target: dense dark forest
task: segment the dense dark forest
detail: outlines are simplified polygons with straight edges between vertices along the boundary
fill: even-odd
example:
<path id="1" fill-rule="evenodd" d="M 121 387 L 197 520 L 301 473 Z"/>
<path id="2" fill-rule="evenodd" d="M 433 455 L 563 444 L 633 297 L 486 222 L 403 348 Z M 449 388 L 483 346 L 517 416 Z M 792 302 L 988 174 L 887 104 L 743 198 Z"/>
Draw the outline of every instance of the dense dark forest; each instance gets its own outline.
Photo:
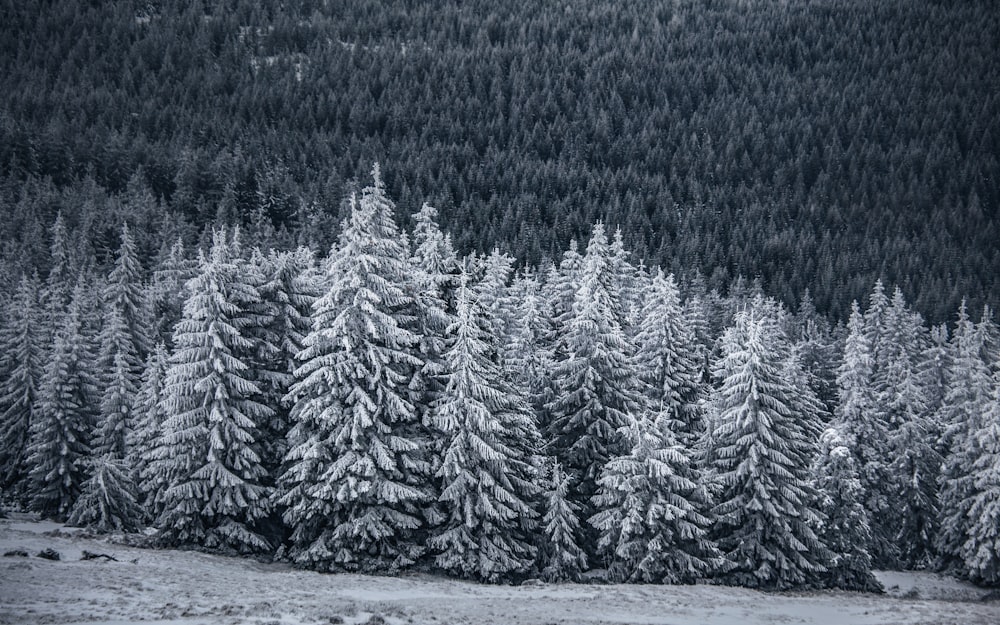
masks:
<path id="1" fill-rule="evenodd" d="M 425 200 L 440 208 L 440 221 L 462 253 L 496 244 L 528 264 L 558 258 L 572 237 L 585 241 L 595 220 L 621 225 L 625 241 L 638 258 L 725 293 L 738 276 L 758 279 L 765 292 L 795 306 L 808 289 L 818 310 L 846 320 L 852 299 L 863 299 L 877 278 L 898 286 L 929 321 L 950 320 L 964 295 L 973 310 L 997 304 L 1000 242 L 1000 89 L 1000 13 L 991 1 L 793 0 L 788 2 L 581 0 L 560 2 L 359 0 L 267 3 L 237 2 L 2 2 L 0 25 L 0 206 L 4 291 L 13 293 L 22 272 L 50 272 L 49 233 L 59 210 L 67 221 L 72 261 L 106 271 L 113 260 L 122 220 L 130 222 L 145 267 L 161 264 L 178 235 L 190 246 L 208 247 L 211 226 L 242 222 L 249 241 L 288 250 L 302 243 L 324 254 L 337 236 L 347 194 L 378 159 L 404 224 Z"/>

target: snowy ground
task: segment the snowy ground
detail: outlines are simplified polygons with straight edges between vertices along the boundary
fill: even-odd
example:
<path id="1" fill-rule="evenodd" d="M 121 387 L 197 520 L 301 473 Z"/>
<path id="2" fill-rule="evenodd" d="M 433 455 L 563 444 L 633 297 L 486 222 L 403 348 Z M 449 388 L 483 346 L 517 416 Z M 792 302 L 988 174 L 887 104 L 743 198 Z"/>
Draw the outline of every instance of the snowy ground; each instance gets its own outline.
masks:
<path id="1" fill-rule="evenodd" d="M 0 553 L 21 549 L 30 557 L 0 557 L 0 623 L 133 623 L 145 621 L 166 624 L 404 624 L 660 624 L 799 623 L 848 625 L 869 623 L 1000 624 L 1000 601 L 984 601 L 987 592 L 956 581 L 927 574 L 886 573 L 881 577 L 891 592 L 884 596 L 834 592 L 766 594 L 742 589 L 707 586 L 557 585 L 487 586 L 421 575 L 393 578 L 350 575 L 325 575 L 295 570 L 286 566 L 191 552 L 142 550 L 91 538 L 52 523 L 23 520 L 0 520 Z M 83 550 L 111 554 L 119 561 L 80 560 Z M 60 562 L 35 557 L 45 547 L 60 552 Z"/>

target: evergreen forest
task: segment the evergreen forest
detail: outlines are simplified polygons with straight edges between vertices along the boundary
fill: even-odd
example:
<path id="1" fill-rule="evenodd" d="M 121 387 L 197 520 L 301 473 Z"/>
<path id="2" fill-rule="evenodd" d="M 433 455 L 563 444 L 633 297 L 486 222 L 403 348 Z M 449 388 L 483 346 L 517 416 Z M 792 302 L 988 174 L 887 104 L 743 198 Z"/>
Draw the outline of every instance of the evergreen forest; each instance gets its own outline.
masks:
<path id="1" fill-rule="evenodd" d="M 0 205 L 9 217 L 0 226 L 6 290 L 13 290 L 21 267 L 50 270 L 44 233 L 61 209 L 81 255 L 108 267 L 121 219 L 130 219 L 144 260 L 160 255 L 178 235 L 204 246 L 214 223 L 273 229 L 268 242 L 286 249 L 302 243 L 324 253 L 335 240 L 351 184 L 362 184 L 375 160 L 385 165 L 385 182 L 405 226 L 424 201 L 434 204 L 461 254 L 499 246 L 524 264 L 557 259 L 571 239 L 584 240 L 595 221 L 619 225 L 638 258 L 685 278 L 701 273 L 709 287 L 725 292 L 736 278 L 760 279 L 766 292 L 794 308 L 808 288 L 818 310 L 847 322 L 851 301 L 863 298 L 877 278 L 899 286 L 915 308 L 936 324 L 948 320 L 964 297 L 974 307 L 997 306 L 1000 241 L 1000 91 L 1000 14 L 991 0 L 790 0 L 784 3 L 725 0 L 567 0 L 563 2 L 496 0 L 334 0 L 101 3 L 70 1 L 4 2 L 0 27 Z"/>
<path id="2" fill-rule="evenodd" d="M 880 592 L 874 569 L 942 571 L 985 586 L 1000 586 L 1000 329 L 993 318 L 1000 273 L 1000 63 L 1000 15 L 989 3 L 880 0 L 525 2 L 302 1 L 282 3 L 6 2 L 0 12 L 0 371 L 0 505 L 162 548 L 192 548 L 280 560 L 323 572 L 399 573 L 413 569 L 491 583 L 585 581 L 667 584 L 708 582 L 771 590 L 827 588 Z"/>

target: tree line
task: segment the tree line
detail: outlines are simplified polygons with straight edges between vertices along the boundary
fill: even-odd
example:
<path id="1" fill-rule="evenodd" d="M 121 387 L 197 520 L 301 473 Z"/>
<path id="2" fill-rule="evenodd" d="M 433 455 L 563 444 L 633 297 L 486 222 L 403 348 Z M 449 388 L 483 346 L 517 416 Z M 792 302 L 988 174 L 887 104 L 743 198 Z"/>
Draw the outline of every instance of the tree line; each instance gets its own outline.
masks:
<path id="1" fill-rule="evenodd" d="M 143 267 L 130 226 L 122 225 L 110 273 L 71 260 L 62 216 L 49 226 L 49 273 L 25 272 L 4 303 L 0 337 L 0 471 L 5 502 L 98 531 L 130 532 L 152 526 L 151 544 L 267 555 L 320 571 L 396 572 L 414 567 L 487 582 L 579 580 L 598 569 L 617 582 L 691 583 L 701 579 L 764 589 L 829 587 L 878 591 L 872 567 L 945 570 L 988 586 L 1000 581 L 1000 554 L 994 538 L 1000 501 L 1000 384 L 996 327 L 987 308 L 975 321 L 963 303 L 952 323 L 929 327 L 901 294 L 876 282 L 863 308 L 855 301 L 847 324 L 831 324 L 808 300 L 793 313 L 754 284 L 737 283 L 725 297 L 701 280 L 680 281 L 662 268 L 637 262 L 619 231 L 595 222 L 585 247 L 572 243 L 557 262 L 519 266 L 504 252 L 458 254 L 429 203 L 412 216 L 413 229 L 400 228 L 378 165 L 369 185 L 350 195 L 337 240 L 323 256 L 305 247 L 275 251 L 246 240 L 240 228 L 215 228 L 206 243 L 189 251 L 179 239 L 156 265 Z"/>

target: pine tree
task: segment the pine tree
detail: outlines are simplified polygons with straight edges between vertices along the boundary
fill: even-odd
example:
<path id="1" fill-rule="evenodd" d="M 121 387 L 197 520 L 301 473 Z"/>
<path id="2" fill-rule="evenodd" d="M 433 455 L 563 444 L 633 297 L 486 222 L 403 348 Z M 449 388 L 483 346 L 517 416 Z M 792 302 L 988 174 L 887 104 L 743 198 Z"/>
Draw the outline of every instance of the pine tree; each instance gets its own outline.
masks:
<path id="1" fill-rule="evenodd" d="M 1000 585 L 1000 368 L 994 374 L 992 392 L 985 410 L 971 434 L 972 446 L 977 453 L 970 466 L 970 478 L 967 520 L 968 525 L 963 533 L 966 538 L 960 551 L 964 567 L 963 574 L 976 583 L 994 586 Z"/>
<path id="2" fill-rule="evenodd" d="M 152 336 L 167 345 L 171 345 L 173 327 L 181 316 L 183 302 L 186 298 L 184 288 L 187 283 L 196 273 L 197 263 L 187 258 L 182 240 L 178 238 L 174 242 L 159 267 L 153 274 L 152 282 L 147 288 L 147 305 L 151 312 Z"/>
<path id="3" fill-rule="evenodd" d="M 950 338 L 948 324 L 941 324 L 931 328 L 929 334 L 930 342 L 918 364 L 918 383 L 924 392 L 928 413 L 932 418 L 935 427 L 944 434 L 945 424 L 941 421 L 943 408 L 948 390 L 948 373 L 950 369 L 952 360 L 952 351 L 950 347 Z"/>
<path id="4" fill-rule="evenodd" d="M 837 380 L 840 400 L 835 416 L 838 428 L 855 457 L 865 506 L 870 519 L 883 518 L 890 514 L 890 499 L 886 492 L 890 481 L 888 462 L 889 430 L 878 407 L 874 385 L 874 363 L 866 323 L 855 300 L 852 305 L 842 363 L 838 371 Z M 888 561 L 892 550 L 890 539 L 886 532 L 877 531 L 872 520 L 873 534 L 870 550 L 874 560 Z"/>
<path id="5" fill-rule="evenodd" d="M 143 270 L 137 255 L 136 248 L 127 223 L 122 223 L 121 240 L 115 265 L 108 278 L 108 285 L 105 296 L 106 304 L 110 307 L 117 309 L 127 330 L 128 335 L 139 363 L 143 361 L 152 347 L 150 336 L 150 324 L 144 298 L 144 287 Z"/>
<path id="6" fill-rule="evenodd" d="M 254 378 L 262 390 L 262 402 L 272 408 L 272 417 L 261 424 L 261 437 L 264 447 L 264 464 L 270 475 L 276 472 L 287 450 L 286 441 L 290 420 L 284 398 L 294 380 L 294 371 L 298 365 L 295 358 L 303 348 L 303 342 L 311 327 L 310 316 L 313 302 L 322 294 L 321 282 L 312 253 L 303 247 L 289 252 L 270 252 L 266 258 L 255 253 L 253 261 L 260 269 L 264 279 L 258 289 L 263 310 L 262 322 L 250 336 L 257 339 Z"/>
<path id="7" fill-rule="evenodd" d="M 881 558 L 878 563 L 909 568 L 923 568 L 933 560 L 933 541 L 937 531 L 937 481 L 941 460 L 934 446 L 940 434 L 931 428 L 922 388 L 919 384 L 917 360 L 924 350 L 922 320 L 907 308 L 901 292 L 897 287 L 885 317 L 885 334 L 881 353 L 882 363 L 876 371 L 875 380 L 877 404 L 884 415 L 882 419 L 889 429 L 888 451 L 890 481 L 886 484 L 889 507 L 895 514 L 880 517 L 876 527 L 892 544 L 892 551 Z"/>
<path id="8" fill-rule="evenodd" d="M 634 387 L 636 378 L 632 358 L 632 347 L 625 337 L 616 315 L 617 304 L 611 300 L 607 262 L 607 243 L 602 224 L 596 224 L 588 247 L 580 284 L 573 305 L 572 313 L 559 340 L 561 361 L 557 362 L 553 374 L 558 393 L 548 408 L 552 415 L 549 434 L 558 458 L 574 479 L 577 501 L 584 511 L 590 511 L 590 499 L 596 491 L 596 481 L 604 464 L 612 457 L 623 451 L 618 429 L 627 423 L 627 415 L 636 411 L 640 405 L 640 397 Z"/>
<path id="9" fill-rule="evenodd" d="M 638 328 L 644 306 L 643 288 L 644 278 L 643 271 L 633 265 L 629 259 L 630 253 L 625 248 L 623 234 L 621 228 L 617 227 L 613 235 L 609 248 L 609 270 L 611 277 L 612 299 L 619 302 L 619 321 L 626 334 L 631 337 Z"/>
<path id="10" fill-rule="evenodd" d="M 42 307 L 46 315 L 46 329 L 48 334 L 45 338 L 49 340 L 54 333 L 63 314 L 71 298 L 72 286 L 72 273 L 70 269 L 69 252 L 65 222 L 60 210 L 51 229 L 50 258 L 50 266 L 42 296 Z"/>
<path id="11" fill-rule="evenodd" d="M 946 374 L 947 388 L 939 420 L 943 427 L 942 443 L 945 455 L 939 477 L 939 530 L 935 542 L 938 554 L 938 567 L 946 570 L 963 571 L 965 567 L 964 546 L 969 538 L 970 509 L 974 487 L 972 467 L 979 456 L 978 440 L 974 435 L 980 428 L 990 400 L 991 378 L 989 369 L 982 356 L 986 337 L 970 320 L 963 300 L 960 308 L 951 344 L 951 362 Z"/>
<path id="12" fill-rule="evenodd" d="M 517 311 L 512 323 L 511 342 L 507 355 L 506 368 L 515 384 L 529 401 L 542 429 L 549 426 L 545 407 L 555 397 L 551 378 L 554 358 L 551 344 L 552 332 L 550 303 L 543 299 L 540 286 L 534 273 L 526 271 L 515 284 Z"/>
<path id="13" fill-rule="evenodd" d="M 188 286 L 189 297 L 184 306 L 184 314 L 174 331 L 175 352 L 171 359 L 163 393 L 165 407 L 169 415 L 164 425 L 163 443 L 168 449 L 164 466 L 169 485 L 163 493 L 163 511 L 156 522 L 164 544 L 200 544 L 207 547 L 248 552 L 270 548 L 255 527 L 270 511 L 269 489 L 261 484 L 265 476 L 259 451 L 258 424 L 270 415 L 270 409 L 257 402 L 261 390 L 246 377 L 249 366 L 236 355 L 250 349 L 253 343 L 242 335 L 242 310 L 233 302 L 238 265 L 234 263 L 223 234 L 217 233 L 209 258 L 201 257 L 199 274 Z"/>
<path id="14" fill-rule="evenodd" d="M 828 428 L 820 437 L 820 450 L 814 471 L 816 488 L 821 496 L 820 510 L 826 517 L 820 538 L 833 554 L 824 577 L 827 587 L 869 592 L 882 592 L 883 586 L 872 573 L 872 559 L 868 549 L 873 539 L 867 510 L 863 504 L 863 489 L 848 442 L 836 428 Z"/>
<path id="15" fill-rule="evenodd" d="M 869 305 L 864 314 L 864 333 L 871 352 L 873 370 L 873 374 L 877 374 L 878 368 L 884 360 L 883 350 L 887 334 L 887 318 L 890 305 L 889 299 L 885 292 L 882 280 L 878 278 L 869 297 Z"/>
<path id="16" fill-rule="evenodd" d="M 86 480 L 85 462 L 90 452 L 89 443 L 96 383 L 89 370 L 93 359 L 88 343 L 82 335 L 81 302 L 84 298 L 82 286 L 77 286 L 67 312 L 58 325 L 39 388 L 35 419 L 31 425 L 28 456 L 31 508 L 45 516 L 64 520 L 80 493 L 81 485 Z"/>
<path id="17" fill-rule="evenodd" d="M 87 526 L 99 532 L 120 531 L 136 531 L 143 517 L 143 512 L 137 501 L 137 494 L 134 479 L 126 464 L 126 439 L 131 419 L 132 406 L 136 390 L 130 365 L 133 358 L 119 351 L 115 353 L 113 373 L 104 391 L 101 404 L 100 426 L 94 439 L 92 456 L 90 460 L 91 476 L 83 485 L 81 494 L 74 504 L 67 521 L 70 525 Z M 112 316 L 119 317 L 118 309 L 112 309 Z"/>
<path id="18" fill-rule="evenodd" d="M 445 334 L 452 321 L 452 316 L 449 311 L 454 298 L 455 274 L 459 263 L 449 238 L 441 232 L 436 222 L 437 210 L 428 204 L 424 204 L 421 210 L 413 216 L 416 223 L 414 234 L 414 247 L 410 260 L 411 276 L 410 285 L 418 344 L 417 351 L 423 364 L 417 377 L 411 385 L 411 398 L 422 422 L 428 425 L 433 421 L 432 408 L 444 389 L 444 354 L 446 347 Z M 435 472 L 444 441 L 442 436 L 436 441 L 432 460 Z"/>
<path id="19" fill-rule="evenodd" d="M 818 496 L 807 481 L 810 445 L 804 429 L 791 409 L 791 395 L 795 392 L 780 375 L 781 356 L 775 349 L 777 324 L 756 309 L 737 314 L 735 326 L 727 330 L 723 338 L 723 354 L 715 368 L 721 383 L 713 401 L 715 409 L 712 458 L 721 493 L 713 512 L 716 522 L 714 531 L 719 547 L 729 561 L 730 569 L 723 577 L 727 582 L 748 587 L 777 589 L 818 586 L 830 554 L 814 532 L 822 519 L 814 507 Z"/>
<path id="20" fill-rule="evenodd" d="M 40 315 L 38 299 L 38 280 L 23 275 L 16 292 L 6 309 L 0 329 L 0 358 L 2 362 L 0 382 L 0 474 L 0 489 L 7 493 L 13 493 L 18 499 L 25 500 L 28 474 L 27 453 L 32 425 L 36 418 L 36 402 L 43 369 L 43 346 L 40 341 Z"/>
<path id="21" fill-rule="evenodd" d="M 428 541 L 431 549 L 438 552 L 435 561 L 439 568 L 467 577 L 495 582 L 526 572 L 534 560 L 535 550 L 530 540 L 535 524 L 534 500 L 537 494 L 534 460 L 540 437 L 528 405 L 504 377 L 499 361 L 499 342 L 490 324 L 462 281 L 457 297 L 456 320 L 449 329 L 451 344 L 446 354 L 447 385 L 434 410 L 435 423 L 448 438 L 442 465 L 437 474 L 441 481 L 441 498 L 447 515 L 443 527 Z"/>
<path id="22" fill-rule="evenodd" d="M 542 532 L 543 538 L 539 547 L 539 566 L 542 578 L 548 582 L 579 581 L 581 573 L 587 569 L 587 556 L 577 541 L 580 534 L 579 506 L 570 499 L 570 477 L 563 472 L 559 463 L 555 461 L 552 468 L 550 485 L 545 494 L 545 511 L 542 521 Z"/>
<path id="23" fill-rule="evenodd" d="M 166 472 L 159 469 L 170 462 L 169 448 L 162 444 L 163 436 L 163 426 L 167 417 L 163 401 L 163 393 L 169 358 L 163 343 L 159 343 L 148 356 L 133 407 L 134 426 L 128 437 L 128 463 L 137 487 L 137 494 L 148 518 L 156 519 L 162 511 L 161 505 L 163 492 L 167 486 Z"/>
<path id="24" fill-rule="evenodd" d="M 95 455 L 107 455 L 120 460 L 125 459 L 127 446 L 126 440 L 131 423 L 133 406 L 137 389 L 137 382 L 134 370 L 135 355 L 129 351 L 133 344 L 126 339 L 115 351 L 111 360 L 111 371 L 103 390 L 100 407 L 99 426 L 93 449 Z M 114 325 L 122 319 L 116 308 L 112 310 L 109 325 Z"/>
<path id="25" fill-rule="evenodd" d="M 512 271 L 514 258 L 500 252 L 498 248 L 494 248 L 491 254 L 481 260 L 482 278 L 474 286 L 475 294 L 494 335 L 500 339 L 502 349 L 508 347 L 514 313 L 514 305 L 508 292 L 508 284 Z"/>
<path id="26" fill-rule="evenodd" d="M 782 365 L 781 376 L 789 387 L 794 390 L 789 399 L 788 406 L 792 413 L 797 415 L 797 420 L 800 426 L 804 431 L 810 446 L 810 456 L 816 451 L 820 436 L 828 424 L 830 417 L 826 412 L 824 404 L 815 393 L 810 383 L 809 376 L 802 364 L 802 354 L 800 350 L 800 343 L 789 346 L 788 353 Z"/>
<path id="27" fill-rule="evenodd" d="M 558 268 L 554 268 L 551 276 L 546 281 L 545 299 L 552 303 L 553 311 L 553 326 L 558 330 L 566 327 L 573 313 L 573 307 L 579 287 L 584 265 L 584 258 L 579 253 L 576 239 L 570 241 L 570 246 L 564 253 Z"/>
<path id="28" fill-rule="evenodd" d="M 422 272 L 419 282 L 429 292 L 436 295 L 445 305 L 441 308 L 447 308 L 452 297 L 455 286 L 455 273 L 458 268 L 458 261 L 450 237 L 442 233 L 437 222 L 437 209 L 425 203 L 419 212 L 413 215 L 415 226 L 413 234 L 413 245 L 412 262 Z"/>
<path id="29" fill-rule="evenodd" d="M 672 429 L 684 445 L 691 446 L 700 434 L 704 424 L 701 403 L 703 394 L 693 337 L 689 333 L 680 303 L 678 290 L 672 274 L 664 277 L 662 270 L 657 272 L 650 285 L 636 338 L 637 350 L 636 359 L 638 371 L 645 385 L 648 404 L 652 411 L 666 414 Z"/>
<path id="30" fill-rule="evenodd" d="M 608 461 L 598 482 L 599 490 L 595 498 L 596 507 L 601 511 L 588 521 L 600 531 L 599 548 L 606 553 L 610 579 L 615 582 L 670 583 L 691 583 L 722 567 L 722 555 L 707 535 L 709 498 L 707 490 L 701 486 L 685 449 L 677 440 L 671 429 L 674 419 L 667 409 L 648 416 L 641 416 L 622 428 L 622 434 L 631 443 L 631 452 Z"/>
<path id="31" fill-rule="evenodd" d="M 96 369 L 99 387 L 103 397 L 104 390 L 114 382 L 117 373 L 116 369 L 117 365 L 116 361 L 119 357 L 124 358 L 127 372 L 134 387 L 141 368 L 141 362 L 138 358 L 135 344 L 120 308 L 112 303 L 105 310 L 105 316 L 98 340 L 98 357 L 96 363 Z"/>
<path id="32" fill-rule="evenodd" d="M 91 476 L 83 485 L 81 495 L 76 501 L 67 520 L 68 526 L 87 527 L 97 532 L 133 532 L 138 530 L 144 515 L 143 511 L 137 500 L 134 483 L 125 461 L 106 456 L 96 456 L 89 461 Z"/>
<path id="33" fill-rule="evenodd" d="M 405 292 L 409 254 L 392 217 L 392 210 L 376 165 L 373 186 L 365 188 L 360 203 L 351 198 L 351 213 L 327 267 L 330 290 L 313 305 L 312 330 L 305 339 L 295 383 L 290 390 L 292 427 L 278 501 L 286 510 L 283 518 L 292 531 L 291 555 L 298 564 L 324 570 L 342 569 L 393 570 L 408 566 L 422 553 L 415 534 L 422 524 L 421 510 L 431 502 L 427 488 L 430 466 L 425 457 L 417 411 L 408 398 L 408 385 L 423 364 L 413 353 L 418 340 L 399 311 L 412 304 Z"/>

